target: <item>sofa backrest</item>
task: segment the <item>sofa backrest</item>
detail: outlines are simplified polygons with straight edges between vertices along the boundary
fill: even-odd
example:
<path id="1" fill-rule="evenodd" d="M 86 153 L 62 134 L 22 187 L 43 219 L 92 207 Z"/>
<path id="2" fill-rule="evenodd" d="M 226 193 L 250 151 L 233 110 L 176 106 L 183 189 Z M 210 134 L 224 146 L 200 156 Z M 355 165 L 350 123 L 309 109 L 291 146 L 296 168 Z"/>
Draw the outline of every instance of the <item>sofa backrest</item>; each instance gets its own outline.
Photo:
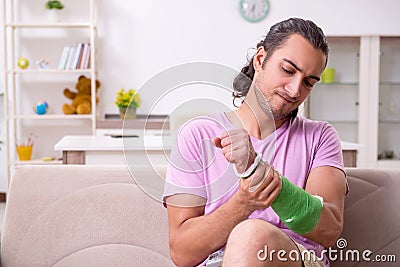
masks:
<path id="1" fill-rule="evenodd" d="M 347 168 L 348 180 L 350 191 L 345 201 L 344 224 L 344 229 L 335 249 L 339 250 L 331 255 L 337 258 L 336 262 L 331 261 L 331 266 L 336 267 L 355 266 L 359 267 L 366 266 L 397 266 L 400 259 L 400 198 L 399 194 L 400 188 L 400 170 L 368 169 Z M 388 262 L 387 260 L 391 255 L 395 255 L 397 262 Z M 386 262 L 375 262 L 380 259 L 386 259 Z M 375 261 L 373 262 L 367 262 L 368 258 Z M 363 252 L 367 257 L 364 261 L 363 257 Z M 373 253 L 371 255 L 365 250 L 369 250 Z M 375 259 L 375 255 L 381 258 Z M 359 260 L 356 257 L 358 252 Z"/>
<path id="2" fill-rule="evenodd" d="M 63 165 L 59 166 L 22 166 L 17 168 L 12 179 L 7 201 L 1 245 L 1 266 L 167 266 L 173 266 L 169 256 L 167 212 L 163 205 L 142 191 L 131 177 L 126 166 Z M 153 172 L 147 172 L 148 168 L 142 168 L 139 172 L 142 178 L 155 179 Z M 164 176 L 165 168 L 161 167 L 158 171 Z"/>

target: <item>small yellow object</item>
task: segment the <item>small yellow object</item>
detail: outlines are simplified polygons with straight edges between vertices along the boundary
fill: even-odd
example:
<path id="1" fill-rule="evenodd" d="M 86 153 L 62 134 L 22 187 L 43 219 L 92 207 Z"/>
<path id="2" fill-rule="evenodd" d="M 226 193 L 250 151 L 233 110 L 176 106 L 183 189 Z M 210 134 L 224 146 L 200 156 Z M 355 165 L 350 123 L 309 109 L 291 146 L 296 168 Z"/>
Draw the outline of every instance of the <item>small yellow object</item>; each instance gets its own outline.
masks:
<path id="1" fill-rule="evenodd" d="M 54 159 L 54 157 L 43 157 L 42 160 L 45 161 L 53 161 Z"/>
<path id="2" fill-rule="evenodd" d="M 32 152 L 32 146 L 17 146 L 17 152 L 20 160 L 23 161 L 27 160 L 31 160 Z"/>
<path id="3" fill-rule="evenodd" d="M 22 57 L 18 59 L 17 63 L 18 67 L 22 68 L 20 69 L 24 69 L 28 68 L 29 64 L 29 61 L 25 58 Z"/>
<path id="4" fill-rule="evenodd" d="M 326 68 L 323 72 L 321 76 L 321 82 L 329 84 L 329 83 L 333 83 L 335 79 L 335 69 L 333 68 Z"/>

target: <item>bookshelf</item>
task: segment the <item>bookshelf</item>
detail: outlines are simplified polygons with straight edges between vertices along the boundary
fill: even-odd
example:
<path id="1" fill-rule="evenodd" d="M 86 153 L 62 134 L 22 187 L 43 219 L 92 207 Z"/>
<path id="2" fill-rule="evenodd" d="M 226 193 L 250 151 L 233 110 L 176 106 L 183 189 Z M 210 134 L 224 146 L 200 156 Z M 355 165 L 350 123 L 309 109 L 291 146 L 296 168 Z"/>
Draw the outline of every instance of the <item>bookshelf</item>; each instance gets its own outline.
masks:
<path id="1" fill-rule="evenodd" d="M 51 22 L 43 21 L 45 9 L 43 4 L 36 1 L 22 0 L 3 0 L 4 60 L 4 94 L 3 98 L 5 127 L 4 133 L 6 142 L 2 145 L 6 155 L 6 187 L 8 188 L 13 171 L 16 166 L 23 164 L 59 164 L 61 160 L 45 161 L 41 158 L 53 157 L 59 159 L 54 150 L 55 143 L 65 135 L 72 134 L 95 134 L 96 130 L 97 109 L 96 102 L 96 88 L 95 83 L 98 78 L 96 57 L 97 39 L 97 0 L 71 0 L 64 3 L 66 8 L 71 8 L 66 14 L 75 14 L 58 22 Z M 74 86 L 81 74 L 91 79 L 91 114 L 82 114 L 67 115 L 63 114 L 61 107 L 63 103 L 72 103 L 62 93 L 64 88 L 68 88 L 75 92 Z M 59 68 L 59 63 L 63 49 L 67 47 L 76 47 L 79 43 L 90 44 L 87 60 L 91 61 L 85 67 Z M 35 136 L 32 159 L 25 161 L 20 161 L 16 152 L 16 145 L 24 140 L 33 132 Z M 49 111 L 43 115 L 36 114 L 32 107 L 38 100 L 46 100 L 49 104 Z M 17 61 L 21 56 L 29 59 L 29 67 L 25 69 L 18 68 Z M 42 57 L 50 62 L 46 68 L 39 68 L 37 61 Z M 80 14 L 70 12 L 78 7 Z"/>

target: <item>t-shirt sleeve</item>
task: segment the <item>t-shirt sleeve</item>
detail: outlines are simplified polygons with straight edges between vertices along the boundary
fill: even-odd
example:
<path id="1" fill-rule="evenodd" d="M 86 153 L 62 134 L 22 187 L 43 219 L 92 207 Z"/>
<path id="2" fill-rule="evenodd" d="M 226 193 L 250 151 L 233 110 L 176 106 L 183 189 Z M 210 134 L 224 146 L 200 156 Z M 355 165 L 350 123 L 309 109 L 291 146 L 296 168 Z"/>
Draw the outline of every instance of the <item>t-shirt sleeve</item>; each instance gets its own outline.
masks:
<path id="1" fill-rule="evenodd" d="M 190 194 L 199 196 L 207 199 L 207 195 L 205 187 L 204 176 L 204 172 L 202 156 L 201 144 L 194 134 L 190 126 L 188 126 L 180 130 L 177 135 L 176 141 L 172 148 L 166 175 L 166 179 L 163 197 L 164 205 L 166 197 L 177 194 Z"/>
<path id="2" fill-rule="evenodd" d="M 342 150 L 340 140 L 338 135 L 336 131 L 332 126 L 325 122 L 321 130 L 319 141 L 316 145 L 314 155 L 314 159 L 312 163 L 311 170 L 318 167 L 323 166 L 330 166 L 335 167 L 341 170 L 346 174 L 344 168 Z"/>

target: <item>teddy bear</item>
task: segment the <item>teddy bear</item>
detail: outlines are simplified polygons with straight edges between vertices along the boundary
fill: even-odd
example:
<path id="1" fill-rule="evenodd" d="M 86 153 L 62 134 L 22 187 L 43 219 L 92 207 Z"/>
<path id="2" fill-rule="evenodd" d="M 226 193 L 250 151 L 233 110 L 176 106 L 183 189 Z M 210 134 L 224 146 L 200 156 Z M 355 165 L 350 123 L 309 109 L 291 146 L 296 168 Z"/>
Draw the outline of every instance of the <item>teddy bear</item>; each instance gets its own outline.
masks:
<path id="1" fill-rule="evenodd" d="M 92 109 L 91 104 L 91 79 L 81 75 L 78 79 L 78 81 L 75 86 L 77 92 L 74 92 L 67 88 L 65 89 L 63 93 L 67 98 L 72 100 L 72 104 L 63 104 L 62 109 L 64 114 L 90 114 Z M 96 93 L 101 85 L 101 83 L 97 80 L 95 81 L 96 87 Z M 96 103 L 100 100 L 96 94 Z"/>

